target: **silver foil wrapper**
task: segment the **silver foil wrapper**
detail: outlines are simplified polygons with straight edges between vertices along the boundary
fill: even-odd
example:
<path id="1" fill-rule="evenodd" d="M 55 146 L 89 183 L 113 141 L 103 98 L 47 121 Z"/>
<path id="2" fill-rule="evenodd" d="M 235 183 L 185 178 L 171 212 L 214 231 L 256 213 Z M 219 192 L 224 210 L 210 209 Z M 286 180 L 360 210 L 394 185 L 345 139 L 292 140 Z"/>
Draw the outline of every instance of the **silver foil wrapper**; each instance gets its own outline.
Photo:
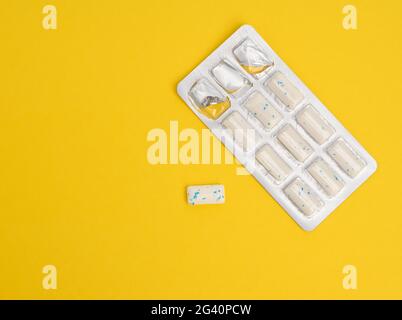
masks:
<path id="1" fill-rule="evenodd" d="M 190 88 L 189 93 L 189 98 L 195 107 L 197 107 L 199 112 L 210 119 L 215 120 L 219 118 L 226 110 L 230 108 L 231 104 L 229 97 L 223 94 L 205 78 L 201 78 L 200 80 L 196 81 L 194 85 Z"/>
<path id="2" fill-rule="evenodd" d="M 200 108 L 204 108 L 213 105 L 225 102 L 226 98 L 206 79 L 202 78 L 195 83 L 191 88 L 189 94 L 190 98 L 195 105 Z"/>
<path id="3" fill-rule="evenodd" d="M 236 48 L 235 48 L 233 52 L 240 65 L 250 74 L 256 77 L 260 77 L 274 65 L 273 61 L 269 59 L 263 51 L 250 39 L 246 39 Z"/>
<path id="4" fill-rule="evenodd" d="M 219 64 L 212 69 L 211 72 L 213 76 L 218 83 L 226 92 L 235 96 L 239 96 L 249 89 L 252 85 L 250 81 L 239 71 L 234 67 L 226 60 L 222 60 Z"/>

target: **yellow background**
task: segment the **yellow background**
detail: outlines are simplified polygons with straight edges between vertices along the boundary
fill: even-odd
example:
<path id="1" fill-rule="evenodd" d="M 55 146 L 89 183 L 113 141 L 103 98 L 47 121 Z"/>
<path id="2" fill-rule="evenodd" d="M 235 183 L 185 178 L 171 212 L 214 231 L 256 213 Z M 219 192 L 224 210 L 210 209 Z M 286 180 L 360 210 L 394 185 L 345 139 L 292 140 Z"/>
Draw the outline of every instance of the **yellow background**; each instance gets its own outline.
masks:
<path id="1" fill-rule="evenodd" d="M 342 28 L 342 9 L 348 2 L 335 0 L 227 1 L 177 1 L 79 0 L 26 1 L 1 1 L 0 8 L 0 137 L 0 298 L 7 298 L 303 298 L 402 298 L 402 197 L 401 193 L 402 129 L 402 59 L 401 1 L 352 1 L 358 10 L 358 31 L 347 31 Z M 312 233 L 303 232 L 251 176 L 236 176 L 236 165 L 176 165 L 150 166 L 145 154 L 151 143 L 145 139 L 152 128 L 169 129 L 169 120 L 178 120 L 180 128 L 204 128 L 199 120 L 175 93 L 176 84 L 225 39 L 244 23 L 251 24 L 374 157 L 380 166 L 377 172 Z M 185 200 L 185 186 L 192 183 L 225 183 L 228 203 L 219 206 L 189 207 Z M 45 31 L 42 27 L 42 7 L 46 4 L 56 5 L 58 10 L 58 30 Z M 342 286 L 342 269 L 348 263 L 358 268 L 358 291 L 345 291 Z M 42 287 L 42 266 L 54 264 L 58 271 L 58 289 L 46 291 Z"/>

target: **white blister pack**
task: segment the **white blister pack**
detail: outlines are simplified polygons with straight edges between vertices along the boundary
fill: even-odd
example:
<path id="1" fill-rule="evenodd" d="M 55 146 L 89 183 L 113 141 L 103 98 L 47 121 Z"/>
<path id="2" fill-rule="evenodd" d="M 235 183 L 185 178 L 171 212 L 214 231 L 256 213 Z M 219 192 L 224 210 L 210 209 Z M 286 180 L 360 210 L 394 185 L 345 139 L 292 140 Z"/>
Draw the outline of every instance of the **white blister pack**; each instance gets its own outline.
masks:
<path id="1" fill-rule="evenodd" d="M 304 230 L 313 230 L 339 205 L 376 170 L 376 162 L 319 100 L 290 69 L 251 26 L 245 25 L 239 29 L 178 84 L 177 90 L 179 95 L 193 111 L 216 136 Z"/>

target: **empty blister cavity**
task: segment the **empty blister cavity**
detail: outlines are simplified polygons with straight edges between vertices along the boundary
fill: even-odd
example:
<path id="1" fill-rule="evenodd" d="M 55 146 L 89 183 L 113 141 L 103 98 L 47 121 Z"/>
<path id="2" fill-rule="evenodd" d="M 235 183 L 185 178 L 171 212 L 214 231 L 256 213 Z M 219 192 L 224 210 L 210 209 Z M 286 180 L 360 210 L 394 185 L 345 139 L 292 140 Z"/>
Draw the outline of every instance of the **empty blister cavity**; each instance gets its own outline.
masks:
<path id="1" fill-rule="evenodd" d="M 336 195 L 341 191 L 345 184 L 343 180 L 339 176 L 329 165 L 329 164 L 322 159 L 318 158 L 309 166 L 307 170 L 309 173 L 317 182 L 328 196 L 332 198 Z"/>
<path id="2" fill-rule="evenodd" d="M 338 139 L 338 140 L 329 147 L 328 147 L 327 151 L 330 156 L 346 174 L 352 178 L 356 177 L 362 170 L 366 165 L 366 164 L 356 152 L 342 139 Z"/>
<path id="3" fill-rule="evenodd" d="M 247 101 L 242 105 L 256 118 L 257 118 L 264 127 L 269 130 L 276 126 L 282 119 L 282 116 L 268 101 L 260 92 L 256 91 L 248 97 Z"/>
<path id="4" fill-rule="evenodd" d="M 327 121 L 312 105 L 309 105 L 296 115 L 296 120 L 310 136 L 320 145 L 326 142 L 335 132 L 335 131 L 332 127 Z"/>
<path id="5" fill-rule="evenodd" d="M 197 186 L 191 186 L 187 187 L 187 197 L 188 203 L 192 205 L 211 204 L 220 204 L 225 202 L 225 194 L 223 185 L 199 185 Z"/>
<path id="6" fill-rule="evenodd" d="M 313 150 L 309 143 L 297 132 L 295 128 L 288 124 L 283 127 L 278 133 L 277 137 L 279 141 L 293 156 L 297 161 L 304 162 L 313 152 Z"/>
<path id="7" fill-rule="evenodd" d="M 288 79 L 281 71 L 276 71 L 266 82 L 266 86 L 279 100 L 287 109 L 293 110 L 297 105 L 301 103 L 304 97 L 300 90 L 292 83 Z"/>
<path id="8" fill-rule="evenodd" d="M 231 137 L 234 139 L 235 143 L 241 147 L 245 151 L 252 150 L 250 149 L 254 148 L 259 138 L 259 135 L 251 124 L 238 112 L 234 111 L 223 120 L 222 123 L 223 126 Z"/>
<path id="9" fill-rule="evenodd" d="M 274 62 L 268 58 L 266 54 L 250 39 L 246 39 L 237 47 L 233 51 L 234 55 L 239 63 L 244 69 L 248 73 L 252 75 L 257 78 L 260 78 L 268 72 L 274 64 Z"/>
<path id="10" fill-rule="evenodd" d="M 192 102 L 198 109 L 202 114 L 211 119 L 215 120 L 219 118 L 226 110 L 230 108 L 231 104 L 229 98 L 220 93 L 206 78 L 202 78 L 195 83 L 191 88 L 189 92 L 189 97 Z"/>
<path id="11" fill-rule="evenodd" d="M 290 166 L 274 151 L 272 147 L 268 145 L 264 145 L 263 147 L 256 152 L 256 157 L 257 161 L 261 164 L 272 178 L 278 183 L 282 182 L 288 177 L 292 170 Z"/>
<path id="12" fill-rule="evenodd" d="M 228 62 L 226 60 L 222 60 L 219 64 L 212 69 L 211 72 L 213 76 L 217 82 L 227 93 L 231 94 L 236 97 L 241 95 L 251 88 L 252 84 L 245 76 L 236 69 Z"/>
<path id="13" fill-rule="evenodd" d="M 289 199 L 306 217 L 310 217 L 317 212 L 322 208 L 324 204 L 317 194 L 315 194 L 311 188 L 303 181 L 299 178 L 294 179 L 284 190 L 285 194 Z"/>

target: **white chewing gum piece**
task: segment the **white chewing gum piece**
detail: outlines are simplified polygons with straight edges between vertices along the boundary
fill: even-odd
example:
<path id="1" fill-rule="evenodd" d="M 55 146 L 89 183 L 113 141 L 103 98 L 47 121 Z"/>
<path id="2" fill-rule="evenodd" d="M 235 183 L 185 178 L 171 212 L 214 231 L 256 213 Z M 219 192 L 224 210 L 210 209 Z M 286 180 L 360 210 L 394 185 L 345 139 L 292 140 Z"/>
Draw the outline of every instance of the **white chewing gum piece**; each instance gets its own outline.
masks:
<path id="1" fill-rule="evenodd" d="M 352 178 L 356 177 L 362 170 L 366 165 L 366 164 L 355 151 L 351 149 L 351 147 L 347 144 L 343 140 L 339 139 L 329 147 L 328 147 L 327 151 L 330 156 L 346 174 Z"/>
<path id="2" fill-rule="evenodd" d="M 283 73 L 277 70 L 274 75 L 267 80 L 266 85 L 275 95 L 288 109 L 293 110 L 297 105 L 301 103 L 304 98 L 303 94 L 299 90 L 295 85 L 293 85 Z"/>
<path id="3" fill-rule="evenodd" d="M 268 101 L 260 92 L 256 91 L 248 98 L 244 106 L 254 117 L 258 119 L 263 126 L 268 130 L 273 128 L 282 120 L 282 116 Z"/>
<path id="4" fill-rule="evenodd" d="M 290 125 L 285 125 L 279 132 L 277 136 L 278 140 L 294 157 L 297 161 L 304 162 L 313 152 L 313 150 L 309 143 Z"/>
<path id="5" fill-rule="evenodd" d="M 238 145 L 245 151 L 252 150 L 250 149 L 254 148 L 259 138 L 259 134 L 249 122 L 238 112 L 234 111 L 223 120 L 222 123 L 223 126 L 232 137 L 237 145 Z"/>
<path id="6" fill-rule="evenodd" d="M 329 197 L 333 197 L 341 191 L 345 184 L 344 182 L 329 165 L 328 163 L 323 160 L 324 159 L 319 158 L 312 163 L 307 169 L 310 174 L 318 183 Z"/>
<path id="7" fill-rule="evenodd" d="M 309 105 L 297 114 L 296 119 L 299 125 L 301 125 L 306 132 L 319 144 L 321 145 L 327 141 L 335 132 L 335 131 L 332 127 L 312 105 Z"/>
<path id="8" fill-rule="evenodd" d="M 310 187 L 299 178 L 297 178 L 289 184 L 283 191 L 290 200 L 306 217 L 310 217 L 314 214 L 319 211 L 322 206 L 323 208 L 323 203 L 319 197 L 312 191 Z"/>
<path id="9" fill-rule="evenodd" d="M 277 183 L 279 183 L 285 180 L 291 172 L 292 170 L 290 166 L 274 151 L 272 147 L 268 145 L 264 145 L 262 148 L 257 151 L 256 156 L 257 161 L 265 168 L 270 175 L 274 178 Z"/>
<path id="10" fill-rule="evenodd" d="M 188 203 L 192 205 L 213 204 L 221 204 L 225 202 L 225 194 L 223 185 L 199 185 L 195 186 L 187 186 L 187 197 Z"/>

